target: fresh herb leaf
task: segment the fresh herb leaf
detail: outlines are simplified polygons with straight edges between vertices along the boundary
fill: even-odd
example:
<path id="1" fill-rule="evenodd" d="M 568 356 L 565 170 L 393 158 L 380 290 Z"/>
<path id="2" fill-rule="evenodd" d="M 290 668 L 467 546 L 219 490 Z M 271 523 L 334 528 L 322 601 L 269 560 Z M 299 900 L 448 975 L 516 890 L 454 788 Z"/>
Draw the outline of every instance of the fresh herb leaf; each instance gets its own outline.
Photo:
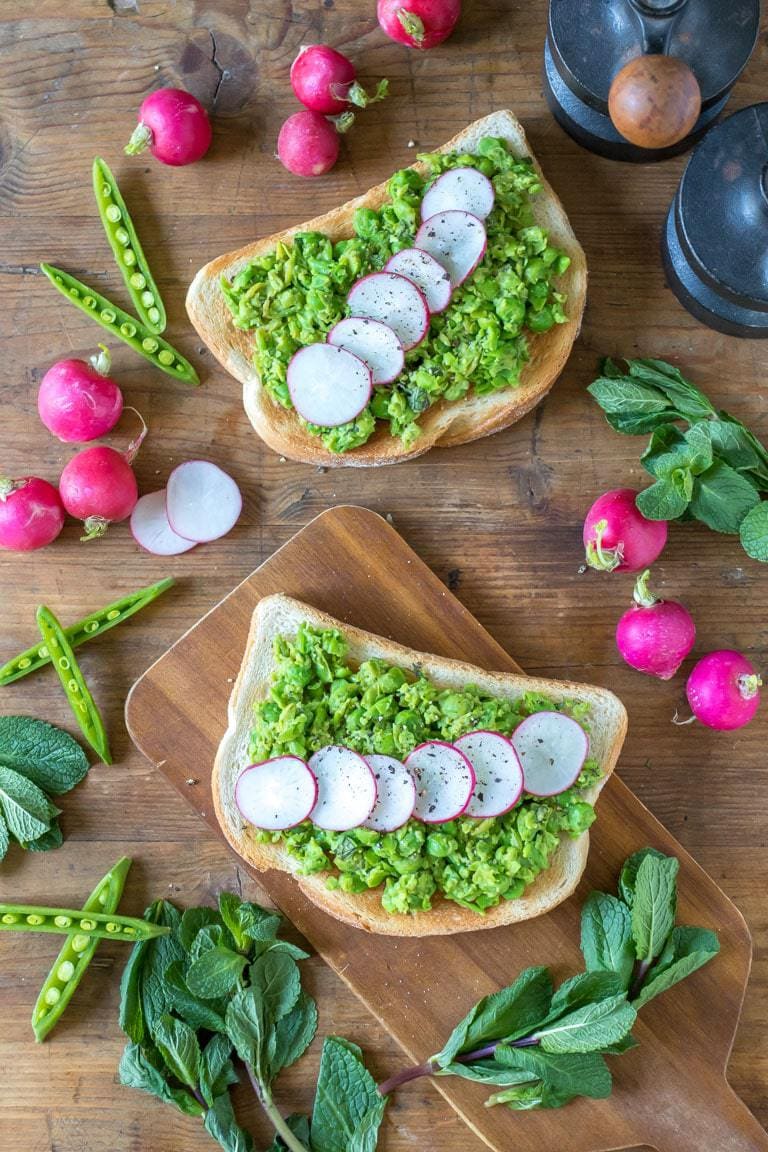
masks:
<path id="1" fill-rule="evenodd" d="M 181 916 L 178 934 L 179 942 L 186 953 L 191 952 L 197 938 L 202 929 L 212 926 L 221 926 L 221 920 L 217 910 L 204 906 L 186 909 Z M 216 944 L 207 937 L 206 942 L 213 948 Z"/>
<path id="2" fill-rule="evenodd" d="M 147 912 L 144 917 L 170 928 L 172 934 L 148 941 L 142 960 L 138 978 L 143 1024 L 147 1035 L 151 1035 L 157 1020 L 171 1009 L 172 1005 L 165 982 L 165 973 L 174 961 L 184 959 L 184 951 L 179 942 L 177 934 L 180 923 L 180 916 L 177 909 L 169 901 L 159 900 Z"/>
<path id="3" fill-rule="evenodd" d="M 55 796 L 68 792 L 85 777 L 89 768 L 87 757 L 78 742 L 67 732 L 43 721 L 25 716 L 0 716 L 0 765 L 12 769 L 31 780 L 41 790 Z"/>
<path id="4" fill-rule="evenodd" d="M 270 950 L 255 960 L 249 971 L 251 984 L 261 998 L 264 1013 L 274 1021 L 278 1021 L 288 1014 L 297 1002 L 301 991 L 301 983 L 300 974 L 296 963 L 288 954 Z"/>
<path id="5" fill-rule="evenodd" d="M 503 1046 L 497 1051 L 497 1059 L 501 1062 L 534 1076 L 556 1091 L 571 1096 L 577 1095 L 600 1099 L 610 1095 L 612 1084 L 611 1075 L 603 1056 L 595 1052 L 556 1053 L 531 1047 L 523 1048 Z"/>
<path id="6" fill-rule="evenodd" d="M 667 476 L 659 479 L 652 485 L 639 493 L 636 499 L 636 505 L 646 519 L 658 521 L 674 520 L 683 514 L 687 508 L 694 490 L 693 476 L 687 469 L 678 469 Z"/>
<path id="7" fill-rule="evenodd" d="M 10 845 L 10 834 L 6 823 L 1 811 L 0 812 L 0 861 L 2 861 L 7 853 Z"/>
<path id="8" fill-rule="evenodd" d="M 457 1055 L 498 1040 L 513 1040 L 525 1035 L 545 1018 L 549 1010 L 553 992 L 550 972 L 543 967 L 525 969 L 513 984 L 480 1000 L 454 1030 L 442 1051 L 432 1058 L 437 1065 L 442 1067 L 451 1063 Z"/>
<path id="9" fill-rule="evenodd" d="M 186 974 L 187 986 L 192 994 L 203 999 L 212 999 L 228 995 L 238 984 L 248 961 L 246 957 L 225 947 L 218 946 L 203 952 L 190 966 Z"/>
<path id="10" fill-rule="evenodd" d="M 220 1145 L 225 1152 L 253 1152 L 254 1145 L 252 1137 L 238 1125 L 234 1113 L 230 1096 L 228 1092 L 224 1092 L 216 1098 L 212 1105 L 205 1114 L 204 1121 L 204 1126 L 206 1130 Z"/>
<path id="11" fill-rule="evenodd" d="M 269 1062 L 267 1050 L 267 1042 L 269 1025 L 264 1012 L 261 1000 L 253 987 L 245 987 L 236 993 L 227 1006 L 226 1019 L 227 1034 L 234 1046 L 240 1059 L 253 1070 L 258 1081 L 265 1085 L 269 1085 Z"/>
<path id="12" fill-rule="evenodd" d="M 171 1008 L 192 1027 L 199 1030 L 222 1033 L 226 1031 L 223 1014 L 225 1007 L 222 1002 L 221 1008 L 194 995 L 190 991 L 185 980 L 182 961 L 176 960 L 167 969 L 164 977 L 167 996 Z"/>
<path id="13" fill-rule="evenodd" d="M 563 982 L 554 994 L 546 1021 L 552 1021 L 561 1017 L 567 1012 L 614 997 L 624 992 L 619 976 L 613 971 L 590 971 L 578 974 Z"/>
<path id="14" fill-rule="evenodd" d="M 633 1005 L 638 1009 L 655 997 L 685 978 L 712 959 L 719 951 L 719 941 L 714 933 L 702 928 L 679 926 L 674 928 L 661 955 L 646 977 L 638 994 L 633 1001 Z"/>
<path id="15" fill-rule="evenodd" d="M 287 1117 L 285 1121 L 290 1130 L 307 1149 L 311 1148 L 310 1139 L 310 1129 L 308 1117 L 301 1115 L 295 1114 Z M 283 1152 L 287 1147 L 280 1135 L 276 1132 L 274 1142 L 266 1152 Z"/>
<path id="16" fill-rule="evenodd" d="M 347 1152 L 372 1152 L 387 1101 L 379 1094 L 374 1080 L 363 1064 L 361 1050 L 355 1045 L 340 1038 L 330 1036 L 325 1039 L 322 1050 L 316 1094 L 311 1123 L 312 1152 L 338 1152 L 341 1147 Z"/>
<path id="17" fill-rule="evenodd" d="M 630 378 L 645 384 L 657 387 L 667 398 L 683 419 L 694 421 L 716 414 L 714 407 L 704 394 L 683 377 L 682 373 L 672 365 L 662 360 L 650 359 L 627 360 Z"/>
<path id="18" fill-rule="evenodd" d="M 749 511 L 741 522 L 739 530 L 741 543 L 747 555 L 756 560 L 763 562 L 768 562 L 768 501 L 756 505 Z"/>
<path id="19" fill-rule="evenodd" d="M 59 823 L 58 816 L 52 820 L 48 831 L 41 836 L 32 841 L 27 842 L 23 846 L 27 851 L 34 852 L 45 852 L 61 847 L 64 838 L 62 830 Z"/>
<path id="20" fill-rule="evenodd" d="M 607 893 L 592 892 L 583 905 L 581 919 L 581 947 L 587 970 L 592 972 L 603 971 L 616 973 L 619 978 L 621 988 L 627 990 L 630 984 L 635 960 L 635 955 L 632 937 L 631 916 L 628 906 L 622 901 Z"/>
<path id="21" fill-rule="evenodd" d="M 649 846 L 634 853 L 625 860 L 620 873 L 618 885 L 619 895 L 626 905 L 631 909 L 633 903 L 638 871 L 644 859 L 649 855 L 661 860 L 668 858 L 661 852 Z"/>
<path id="22" fill-rule="evenodd" d="M 188 1115 L 202 1116 L 206 1109 L 186 1090 L 174 1088 L 167 1083 L 164 1076 L 148 1052 L 136 1044 L 128 1044 L 125 1049 L 119 1065 L 118 1077 L 121 1084 L 147 1092 L 168 1103 L 174 1104 L 178 1109 Z"/>
<path id="23" fill-rule="evenodd" d="M 519 1067 L 508 1066 L 491 1059 L 463 1063 L 457 1062 L 450 1064 L 434 1073 L 438 1076 L 449 1075 L 456 1075 L 462 1078 L 491 1085 L 504 1086 L 509 1086 L 531 1082 L 539 1078 L 533 1073 L 526 1071 Z M 518 1049 L 509 1049 L 514 1052 Z"/>
<path id="24" fill-rule="evenodd" d="M 724 412 L 719 412 L 719 419 L 708 422 L 712 445 L 718 457 L 738 471 L 750 472 L 758 480 L 761 490 L 765 491 L 768 484 L 768 453 L 763 446 L 744 425 Z"/>
<path id="25" fill-rule="evenodd" d="M 588 1004 L 533 1032 L 532 1038 L 537 1040 L 544 1051 L 554 1053 L 578 1053 L 593 1052 L 623 1039 L 631 1030 L 636 1018 L 635 1009 L 627 1002 L 625 993 L 621 993 L 592 1004 Z"/>
<path id="26" fill-rule="evenodd" d="M 52 819 L 60 814 L 60 810 L 53 805 L 42 790 L 27 777 L 10 768 L 0 766 L 0 807 L 10 833 L 22 846 L 43 836 L 49 831 Z"/>
<path id="27" fill-rule="evenodd" d="M 573 1094 L 559 1092 L 541 1081 L 535 1084 L 509 1089 L 491 1096 L 486 1102 L 486 1107 L 490 1107 L 503 1104 L 515 1111 L 530 1111 L 534 1110 L 559 1108 L 571 1102 L 574 1098 Z"/>
<path id="28" fill-rule="evenodd" d="M 199 1077 L 201 1052 L 195 1032 L 188 1025 L 166 1013 L 155 1022 L 152 1033 L 154 1042 L 167 1067 L 175 1077 L 188 1087 L 195 1088 Z"/>
<path id="29" fill-rule="evenodd" d="M 675 426 L 666 425 L 654 432 L 648 447 L 641 457 L 641 461 L 645 469 L 653 476 L 659 478 L 669 478 L 679 470 L 688 471 L 694 476 L 703 472 L 711 466 L 713 461 L 713 453 L 711 437 L 708 423 L 701 422 L 692 426 L 685 433 L 681 433 Z"/>
<path id="30" fill-rule="evenodd" d="M 755 487 L 745 475 L 736 471 L 723 461 L 719 460 L 697 477 L 690 502 L 691 510 L 696 517 L 715 531 L 726 534 L 738 533 L 741 523 L 748 512 L 759 504 L 761 498 Z"/>
<path id="31" fill-rule="evenodd" d="M 652 961 L 661 953 L 674 925 L 676 910 L 676 879 L 680 862 L 674 857 L 660 857 L 648 855 L 641 862 L 637 871 L 631 913 L 632 930 L 637 960 L 647 962 Z"/>
<path id="32" fill-rule="evenodd" d="M 316 1034 L 318 1022 L 318 1014 L 315 1001 L 302 990 L 293 1008 L 276 1022 L 268 1046 L 269 1070 L 270 1078 L 274 1079 L 284 1069 L 296 1062 L 304 1053 Z"/>
<path id="33" fill-rule="evenodd" d="M 216 1099 L 227 1091 L 229 1087 L 239 1082 L 231 1060 L 232 1044 L 227 1036 L 220 1034 L 215 1034 L 201 1051 L 198 1077 L 201 1094 L 209 1107 L 213 1107 Z"/>

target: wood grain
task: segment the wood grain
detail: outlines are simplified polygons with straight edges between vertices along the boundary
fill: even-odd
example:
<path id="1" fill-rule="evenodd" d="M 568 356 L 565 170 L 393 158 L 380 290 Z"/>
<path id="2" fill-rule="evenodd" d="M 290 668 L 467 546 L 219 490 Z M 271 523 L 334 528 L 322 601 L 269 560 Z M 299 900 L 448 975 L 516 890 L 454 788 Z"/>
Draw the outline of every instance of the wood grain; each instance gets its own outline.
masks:
<path id="1" fill-rule="evenodd" d="M 53 259 L 125 299 L 90 196 L 92 155 L 104 155 L 120 179 L 169 308 L 169 337 L 202 368 L 204 386 L 193 392 L 156 373 L 122 346 L 114 347 L 115 374 L 152 429 L 136 465 L 142 492 L 161 486 L 175 461 L 206 455 L 232 470 L 247 497 L 243 519 L 229 538 L 169 563 L 138 552 L 124 526 L 97 544 L 81 545 L 74 524 L 51 549 L 27 558 L 3 554 L 0 564 L 0 641 L 4 657 L 34 641 L 34 605 L 45 599 L 67 621 L 170 572 L 180 586 L 127 625 L 82 651 L 82 665 L 107 718 L 117 765 L 97 768 L 64 803 L 67 840 L 60 852 L 39 858 L 13 851 L 0 870 L 1 897 L 81 899 L 123 850 L 138 861 L 124 903 L 134 912 L 165 891 L 189 904 L 239 880 L 231 855 L 133 749 L 121 723 L 128 687 L 177 637 L 315 514 L 335 504 L 357 501 L 385 514 L 444 582 L 528 671 L 600 682 L 621 694 L 631 714 L 621 776 L 739 905 L 753 932 L 756 959 L 729 1071 L 730 1082 L 762 1121 L 768 1124 L 768 948 L 768 814 L 764 716 L 733 736 L 671 725 L 684 680 L 657 684 L 620 665 L 612 631 L 630 596 L 630 580 L 578 575 L 581 519 L 592 498 L 609 486 L 645 483 L 637 462 L 641 442 L 614 435 L 584 391 L 601 353 L 662 355 L 677 361 L 721 404 L 768 438 L 767 346 L 718 335 L 693 322 L 666 289 L 657 253 L 662 223 L 686 157 L 647 167 L 615 164 L 579 149 L 550 118 L 539 87 L 546 0 L 470 0 L 454 37 L 422 56 L 390 43 L 376 30 L 370 0 L 217 0 L 138 0 L 134 8 L 105 0 L 40 0 L 33 6 L 0 2 L 0 469 L 55 479 L 72 452 L 51 438 L 36 419 L 35 385 L 54 359 L 92 353 L 102 331 L 64 304 L 36 271 L 37 260 Z M 563 376 L 544 405 L 513 428 L 483 443 L 427 456 L 381 475 L 325 473 L 279 461 L 251 433 L 234 383 L 210 365 L 184 320 L 183 297 L 193 270 L 219 253 L 332 207 L 387 176 L 412 156 L 409 139 L 428 149 L 487 111 L 508 105 L 518 113 L 586 251 L 590 266 L 590 298 L 583 333 Z M 4 1088 L 3 1152 L 203 1151 L 212 1145 L 194 1123 L 113 1084 L 119 1049 L 114 968 L 96 968 L 44 1050 L 35 1048 L 27 1018 L 56 946 L 48 940 L 0 941 L 0 1079 Z M 300 44 L 320 38 L 354 54 L 363 80 L 390 76 L 391 99 L 366 111 L 331 175 L 312 184 L 289 177 L 271 157 L 279 125 L 297 107 L 287 84 L 288 66 Z M 741 647 L 766 671 L 768 574 L 732 541 L 694 526 L 676 527 L 655 574 L 664 593 L 684 599 L 697 619 L 699 653 L 721 646 Z M 121 154 L 143 95 L 154 85 L 187 86 L 212 105 L 216 140 L 205 162 L 177 171 Z M 383 1144 L 386 1152 L 438 1146 L 446 1152 L 482 1147 L 432 1088 L 416 1086 L 389 1114 Z M 380 1074 L 397 1065 L 399 1050 L 347 989 L 317 961 L 327 1025 L 362 1042 Z M 1 712 L 28 712 L 69 727 L 71 718 L 51 672 L 4 690 Z M 765 19 L 759 45 L 731 100 L 734 109 L 765 97 Z M 287 1085 L 285 1103 L 306 1104 L 312 1090 L 312 1064 Z"/>

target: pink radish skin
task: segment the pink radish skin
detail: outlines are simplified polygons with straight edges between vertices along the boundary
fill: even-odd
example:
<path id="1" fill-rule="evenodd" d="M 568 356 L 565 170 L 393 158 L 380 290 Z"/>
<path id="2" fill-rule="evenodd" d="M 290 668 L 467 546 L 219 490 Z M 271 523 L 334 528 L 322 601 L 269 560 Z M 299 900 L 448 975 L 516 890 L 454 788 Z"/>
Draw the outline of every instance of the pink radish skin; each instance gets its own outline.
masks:
<path id="1" fill-rule="evenodd" d="M 82 539 L 90 539 L 102 536 L 110 523 L 123 521 L 131 514 L 138 500 L 137 482 L 131 466 L 120 452 L 107 446 L 96 446 L 79 452 L 65 467 L 60 478 L 60 496 L 65 509 L 71 516 L 84 521 L 86 535 Z"/>
<path id="2" fill-rule="evenodd" d="M 357 77 L 355 67 L 347 57 L 333 48 L 323 45 L 308 45 L 301 48 L 290 69 L 290 82 L 297 99 L 309 110 L 325 115 L 340 114 L 349 108 L 348 92 Z"/>
<path id="3" fill-rule="evenodd" d="M 61 532 L 66 517 L 58 490 L 45 480 L 30 476 L 14 480 L 0 476 L 0 548 L 10 551 L 25 552 L 37 550 L 53 542 Z"/>
<path id="4" fill-rule="evenodd" d="M 105 435 L 116 425 L 123 411 L 123 396 L 117 383 L 109 377 L 110 361 L 108 352 L 105 347 L 101 354 L 92 358 L 90 363 L 77 359 L 68 359 L 55 363 L 43 377 L 38 394 L 38 410 L 42 423 L 56 437 L 65 443 L 86 443 Z"/>
<path id="5" fill-rule="evenodd" d="M 455 746 L 443 741 L 429 741 L 414 748 L 406 759 L 405 766 L 414 779 L 416 787 L 416 798 L 413 817 L 425 824 L 440 824 L 457 818 L 464 813 L 470 802 L 476 782 L 474 770 L 468 758 Z"/>
<path id="6" fill-rule="evenodd" d="M 666 680 L 673 677 L 694 646 L 696 631 L 694 621 L 686 608 L 678 602 L 658 600 L 649 592 L 648 584 L 651 570 L 646 570 L 637 580 L 634 595 L 634 604 L 619 620 L 616 632 L 616 642 L 619 653 L 627 664 L 638 671 Z"/>
<path id="7" fill-rule="evenodd" d="M 416 49 L 427 50 L 442 42 L 452 33 L 461 13 L 461 0 L 377 0 L 377 16 L 380 27 L 392 40 Z"/>
<path id="8" fill-rule="evenodd" d="M 236 525 L 242 511 L 242 497 L 236 482 L 216 464 L 205 460 L 192 460 L 177 466 L 169 477 L 166 489 L 166 513 L 171 530 L 178 536 L 195 543 L 207 543 L 223 537 Z"/>
<path id="9" fill-rule="evenodd" d="M 687 698 L 696 720 L 710 728 L 723 731 L 736 730 L 748 724 L 756 714 L 760 700 L 759 691 L 763 684 L 751 662 L 736 650 L 718 650 L 707 655 L 697 662 L 688 679 L 686 687 Z"/>
<path id="10" fill-rule="evenodd" d="M 587 564 L 598 571 L 639 572 L 651 566 L 662 552 L 667 542 L 668 526 L 666 521 L 652 521 L 645 518 L 636 507 L 635 500 L 638 494 L 634 489 L 624 488 L 606 492 L 595 501 L 586 516 L 583 531 Z"/>
<path id="11" fill-rule="evenodd" d="M 304 822 L 316 804 L 318 795 L 318 783 L 307 763 L 294 755 L 284 755 L 247 767 L 238 777 L 235 787 L 235 803 L 243 818 L 256 827 L 276 831 L 287 830 Z"/>
<path id="12" fill-rule="evenodd" d="M 333 124 L 317 112 L 306 110 L 294 114 L 287 119 L 280 130 L 277 143 L 277 157 L 286 169 L 296 175 L 306 178 L 315 178 L 323 175 L 332 169 L 338 158 L 340 147 L 339 135 Z"/>
<path id="13" fill-rule="evenodd" d="M 196 98 L 182 89 L 164 88 L 154 92 L 145 98 L 139 110 L 139 122 L 125 150 L 128 155 L 139 154 L 148 148 L 152 155 L 164 164 L 172 166 L 186 166 L 204 157 L 212 141 L 212 129 L 206 110 Z"/>
<path id="14" fill-rule="evenodd" d="M 511 739 L 497 732 L 489 730 L 476 730 L 459 737 L 455 742 L 455 747 L 465 755 L 472 765 L 476 778 L 475 786 L 464 815 L 480 819 L 502 816 L 516 806 L 523 792 L 524 784 L 523 770 Z"/>
<path id="15" fill-rule="evenodd" d="M 142 496 L 137 502 L 131 514 L 130 525 L 131 532 L 138 545 L 151 554 L 163 556 L 180 555 L 189 551 L 196 546 L 195 542 L 180 537 L 171 528 L 166 511 L 166 489 Z"/>

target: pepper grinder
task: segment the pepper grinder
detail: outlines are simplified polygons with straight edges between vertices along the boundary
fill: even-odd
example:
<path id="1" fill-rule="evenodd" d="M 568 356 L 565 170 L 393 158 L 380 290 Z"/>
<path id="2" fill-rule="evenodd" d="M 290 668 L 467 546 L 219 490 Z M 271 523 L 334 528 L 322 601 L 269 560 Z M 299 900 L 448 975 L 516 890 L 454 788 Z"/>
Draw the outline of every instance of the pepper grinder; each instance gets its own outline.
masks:
<path id="1" fill-rule="evenodd" d="M 643 162 L 661 160 L 689 149 L 717 119 L 755 46 L 759 28 L 760 0 L 550 0 L 544 67 L 545 96 L 555 119 L 576 141 L 592 151 L 616 160 Z"/>
<path id="2" fill-rule="evenodd" d="M 716 330 L 738 336 L 768 338 L 768 103 L 759 103 L 738 111 L 713 128 L 695 149 L 687 165 L 670 208 L 662 241 L 662 255 L 668 283 L 679 300 L 695 317 Z"/>

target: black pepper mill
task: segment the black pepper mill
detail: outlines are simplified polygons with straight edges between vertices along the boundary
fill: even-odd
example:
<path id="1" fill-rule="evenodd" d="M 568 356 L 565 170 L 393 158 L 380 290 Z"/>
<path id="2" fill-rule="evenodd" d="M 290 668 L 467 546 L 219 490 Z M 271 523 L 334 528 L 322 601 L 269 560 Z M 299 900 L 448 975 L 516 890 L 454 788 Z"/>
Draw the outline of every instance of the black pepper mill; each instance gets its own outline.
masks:
<path id="1" fill-rule="evenodd" d="M 688 149 L 711 126 L 721 112 L 757 41 L 760 12 L 760 0 L 550 0 L 544 71 L 545 94 L 551 111 L 563 128 L 584 147 L 613 159 L 637 162 L 661 160 Z"/>
<path id="2" fill-rule="evenodd" d="M 668 215 L 663 240 L 662 252 L 668 283 L 682 304 L 698 319 L 714 329 L 737 336 L 768 338 L 768 103 L 758 103 L 737 112 L 713 128 L 694 150 L 682 177 Z"/>

